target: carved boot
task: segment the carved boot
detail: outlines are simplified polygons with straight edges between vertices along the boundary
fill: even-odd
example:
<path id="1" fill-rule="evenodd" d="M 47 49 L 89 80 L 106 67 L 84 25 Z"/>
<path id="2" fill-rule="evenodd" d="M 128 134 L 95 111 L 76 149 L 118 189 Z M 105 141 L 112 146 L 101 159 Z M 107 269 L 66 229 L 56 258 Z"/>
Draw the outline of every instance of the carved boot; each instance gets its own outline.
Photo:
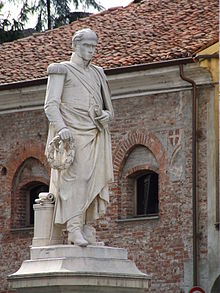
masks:
<path id="1" fill-rule="evenodd" d="M 74 244 L 82 247 L 86 247 L 88 244 L 88 243 L 84 238 L 80 230 L 81 229 L 77 229 L 73 232 L 69 232 L 68 235 L 68 244 Z"/>
<path id="2" fill-rule="evenodd" d="M 92 226 L 85 224 L 84 226 L 83 224 L 83 229 L 82 233 L 84 238 L 88 241 L 89 244 L 95 244 L 96 242 L 96 232 L 95 228 L 92 227 Z"/>

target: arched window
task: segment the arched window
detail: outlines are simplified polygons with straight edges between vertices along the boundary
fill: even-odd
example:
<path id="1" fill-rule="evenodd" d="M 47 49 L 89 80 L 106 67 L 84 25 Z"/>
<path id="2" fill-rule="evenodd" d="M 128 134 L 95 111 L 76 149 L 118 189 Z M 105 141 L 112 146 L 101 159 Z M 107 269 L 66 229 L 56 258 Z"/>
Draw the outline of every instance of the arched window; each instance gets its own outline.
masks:
<path id="1" fill-rule="evenodd" d="M 18 229 L 28 227 L 32 227 L 34 224 L 34 217 L 33 204 L 35 204 L 35 200 L 38 196 L 40 192 L 48 192 L 48 187 L 49 179 L 47 171 L 40 161 L 35 158 L 30 157 L 23 162 L 16 172 L 13 180 L 11 202 L 11 229 Z"/>
<path id="2" fill-rule="evenodd" d="M 44 183 L 37 181 L 32 181 L 27 184 L 23 185 L 16 191 L 16 196 L 15 198 L 16 202 L 16 206 L 14 202 L 13 207 L 12 228 L 21 228 L 30 227 L 34 225 L 34 213 L 33 206 L 35 203 L 35 199 L 39 197 L 38 196 L 40 192 L 48 192 L 48 185 Z"/>
<path id="3" fill-rule="evenodd" d="M 118 199 L 119 220 L 144 217 L 149 217 L 153 216 L 158 215 L 159 209 L 158 192 L 159 194 L 159 176 L 157 172 L 158 168 L 158 164 L 156 159 L 153 153 L 147 148 L 145 146 L 137 145 L 132 151 L 127 158 L 122 170 L 120 181 L 120 195 Z"/>
<path id="4" fill-rule="evenodd" d="M 146 173 L 142 175 L 137 177 L 135 181 L 136 187 L 136 206 L 135 210 L 137 216 L 142 216 L 153 215 L 158 214 L 158 174 L 152 171 L 147 171 Z"/>

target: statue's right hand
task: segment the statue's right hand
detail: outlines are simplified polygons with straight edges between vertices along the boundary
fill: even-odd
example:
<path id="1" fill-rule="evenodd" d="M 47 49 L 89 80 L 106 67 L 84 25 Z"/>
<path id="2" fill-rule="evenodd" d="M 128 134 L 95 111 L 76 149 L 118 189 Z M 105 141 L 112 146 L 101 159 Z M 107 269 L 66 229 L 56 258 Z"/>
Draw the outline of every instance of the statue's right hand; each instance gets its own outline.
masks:
<path id="1" fill-rule="evenodd" d="M 73 138 L 73 136 L 71 132 L 68 128 L 65 128 L 61 129 L 58 133 L 59 137 L 60 135 L 61 140 L 67 140 L 71 138 Z"/>

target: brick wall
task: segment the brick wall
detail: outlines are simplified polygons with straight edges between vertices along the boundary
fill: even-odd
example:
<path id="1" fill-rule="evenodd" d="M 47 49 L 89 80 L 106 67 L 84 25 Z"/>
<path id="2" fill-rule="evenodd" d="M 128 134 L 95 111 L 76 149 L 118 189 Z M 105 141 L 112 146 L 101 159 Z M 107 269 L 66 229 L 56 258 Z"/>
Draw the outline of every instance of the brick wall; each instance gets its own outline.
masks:
<path id="1" fill-rule="evenodd" d="M 28 224 L 29 210 L 29 190 L 37 185 L 42 184 L 49 185 L 49 177 L 47 171 L 44 166 L 40 162 L 40 161 L 32 157 L 28 157 L 19 167 L 14 175 L 12 184 L 11 201 L 11 228 L 19 228 L 24 227 Z"/>
<path id="2" fill-rule="evenodd" d="M 114 100 L 115 119 L 111 124 L 114 168 L 114 181 L 111 186 L 110 203 L 106 216 L 102 218 L 96 223 L 98 238 L 110 246 L 121 247 L 128 249 L 129 257 L 135 261 L 139 269 L 152 276 L 151 292 L 171 292 L 175 293 L 182 292 L 184 276 L 184 262 L 192 258 L 192 207 L 191 148 L 191 91 L 179 92 Z M 33 230 L 11 230 L 13 210 L 13 185 L 18 169 L 27 158 L 35 158 L 44 169 L 49 172 L 44 155 L 44 150 L 47 133 L 47 122 L 42 110 L 0 115 L 0 136 L 3 142 L 0 146 L 0 166 L 3 174 L 0 178 L 0 247 L 1 255 L 0 292 L 6 292 L 7 288 L 6 276 L 16 271 L 24 259 L 29 259 L 29 247 L 33 234 Z M 133 173 L 147 169 L 151 169 L 159 174 L 159 218 L 129 221 L 118 221 L 118 219 L 127 217 L 123 210 L 123 196 L 127 201 L 127 210 L 132 209 L 129 205 L 133 199 L 129 181 L 123 180 Z M 207 227 L 206 168 L 207 164 L 206 121 L 206 110 L 210 89 L 199 90 L 199 127 L 201 135 L 199 141 L 199 156 L 200 229 L 201 233 L 200 250 L 200 256 L 205 259 L 207 252 Z M 46 173 L 40 172 L 41 180 L 47 180 Z M 27 180 L 37 180 L 33 173 Z"/>
<path id="3" fill-rule="evenodd" d="M 21 199 L 16 192 L 19 188 L 19 184 L 23 182 L 24 185 L 37 179 L 46 183 L 48 179 L 48 167 L 44 155 L 44 150 L 47 133 L 47 121 L 42 111 L 27 111 L 15 113 L 0 115 L 0 136 L 2 139 L 0 146 L 0 168 L 6 168 L 6 174 L 0 177 L 0 251 L 1 255 L 0 262 L 0 288 L 1 292 L 6 292 L 7 288 L 7 284 L 6 277 L 17 270 L 20 266 L 23 260 L 29 258 L 29 248 L 33 234 L 33 229 L 11 230 L 19 226 L 14 225 L 18 218 L 23 219 L 24 214 L 24 202 L 20 202 Z M 40 166 L 37 171 L 29 168 L 29 173 L 18 174 L 21 167 L 27 158 L 33 158 L 38 161 Z M 17 214 L 13 209 L 17 209 Z M 18 182 L 19 175 L 21 180 Z"/>

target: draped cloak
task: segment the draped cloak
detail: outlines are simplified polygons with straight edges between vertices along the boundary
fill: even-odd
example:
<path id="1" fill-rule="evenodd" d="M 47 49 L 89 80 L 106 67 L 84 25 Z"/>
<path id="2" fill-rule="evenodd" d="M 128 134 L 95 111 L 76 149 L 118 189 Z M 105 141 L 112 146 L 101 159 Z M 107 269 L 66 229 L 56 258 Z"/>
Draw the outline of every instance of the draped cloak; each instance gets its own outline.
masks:
<path id="1" fill-rule="evenodd" d="M 94 119 L 91 118 L 90 112 L 93 106 L 97 106 L 108 113 L 111 119 L 113 116 L 113 110 L 109 90 L 103 69 L 94 65 L 90 64 L 86 70 L 80 66 L 71 62 L 65 62 L 57 64 L 51 64 L 48 68 L 48 80 L 45 104 L 45 112 L 50 122 L 46 150 L 46 154 L 49 144 L 58 131 L 67 126 L 72 133 L 76 143 L 76 149 L 74 161 L 68 169 L 60 171 L 60 181 L 58 187 L 58 170 L 51 169 L 50 192 L 56 196 L 59 190 L 60 195 L 58 199 L 55 223 L 63 224 L 71 218 L 76 216 L 83 215 L 86 222 L 96 219 L 105 212 L 106 206 L 109 201 L 108 185 L 113 179 L 113 175 L 111 145 L 111 140 L 108 127 L 98 129 Z"/>

